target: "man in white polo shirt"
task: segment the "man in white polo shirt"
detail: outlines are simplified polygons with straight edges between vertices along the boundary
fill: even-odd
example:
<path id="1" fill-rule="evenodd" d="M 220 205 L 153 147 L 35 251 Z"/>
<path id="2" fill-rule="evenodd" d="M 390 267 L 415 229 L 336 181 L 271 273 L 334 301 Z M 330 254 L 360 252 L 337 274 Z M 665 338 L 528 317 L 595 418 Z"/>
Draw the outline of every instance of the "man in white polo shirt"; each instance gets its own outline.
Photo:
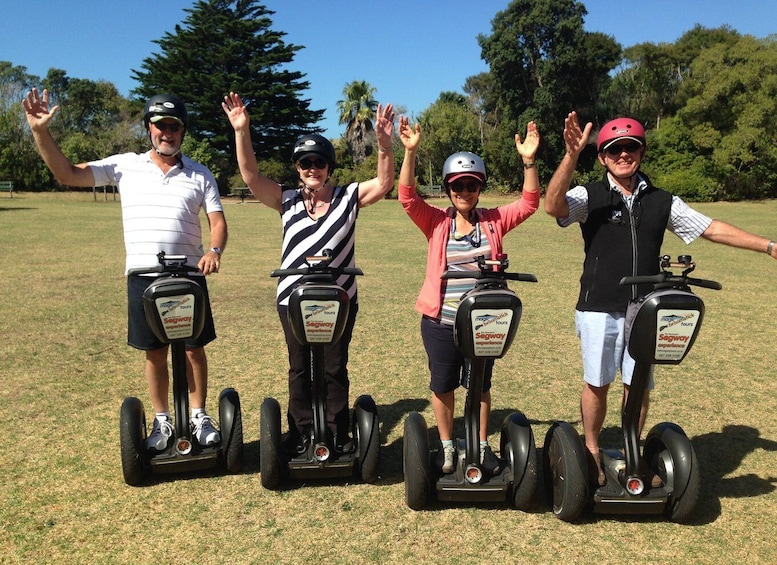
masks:
<path id="1" fill-rule="evenodd" d="M 190 265 L 199 269 L 203 275 L 200 282 L 206 294 L 206 320 L 204 329 L 198 338 L 187 343 L 189 398 L 196 440 L 205 447 L 217 443 L 221 438 L 205 409 L 207 390 L 207 362 L 204 346 L 216 337 L 204 275 L 218 272 L 222 253 L 227 241 L 227 226 L 215 179 L 207 168 L 183 155 L 180 149 L 188 123 L 188 114 L 182 101 L 174 96 L 165 94 L 153 96 L 146 104 L 143 120 L 152 149 L 144 154 L 126 153 L 87 163 L 73 165 L 59 148 L 50 133 L 49 126 L 59 107 L 49 108 L 47 90 L 40 95 L 34 87 L 23 101 L 26 118 L 41 156 L 58 181 L 63 185 L 80 187 L 117 186 L 121 195 L 127 272 L 131 269 L 158 266 L 157 253 L 186 255 Z M 156 413 L 152 432 L 146 440 L 146 447 L 153 451 L 164 451 L 173 435 L 169 404 L 168 346 L 157 339 L 146 322 L 141 297 L 150 280 L 145 276 L 128 276 L 128 344 L 146 352 L 145 373 L 153 406 Z M 210 248 L 203 252 L 199 211 L 205 211 L 210 227 Z"/>

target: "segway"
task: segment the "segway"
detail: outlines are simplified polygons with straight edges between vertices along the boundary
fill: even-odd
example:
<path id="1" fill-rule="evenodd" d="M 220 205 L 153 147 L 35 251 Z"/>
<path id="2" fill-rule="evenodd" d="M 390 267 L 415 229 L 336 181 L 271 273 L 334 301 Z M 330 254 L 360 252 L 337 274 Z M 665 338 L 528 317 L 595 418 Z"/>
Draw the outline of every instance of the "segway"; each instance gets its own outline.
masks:
<path id="1" fill-rule="evenodd" d="M 198 272 L 196 268 L 186 265 L 186 255 L 167 255 L 163 252 L 158 254 L 159 266 L 149 269 L 131 269 L 129 275 L 164 273 L 152 281 L 143 294 L 144 311 L 149 325 L 160 341 L 170 344 L 172 370 L 175 436 L 163 452 L 146 450 L 145 445 L 147 434 L 145 412 L 141 401 L 134 397 L 125 397 L 120 410 L 120 438 L 123 475 L 126 483 L 135 486 L 140 485 L 148 474 L 189 472 L 223 465 L 229 473 L 238 473 L 243 467 L 243 440 L 241 407 L 238 392 L 232 388 L 223 389 L 219 397 L 219 412 L 220 442 L 213 446 L 203 447 L 196 441 L 190 424 L 185 340 L 197 337 L 203 329 L 205 313 L 204 292 L 201 286 L 185 275 Z"/>
<path id="2" fill-rule="evenodd" d="M 696 454 L 690 441 L 680 426 L 669 422 L 658 423 L 647 434 L 641 456 L 639 445 L 639 420 L 642 403 L 654 366 L 658 364 L 676 365 L 682 362 L 698 336 L 704 315 L 704 302 L 690 290 L 690 285 L 717 290 L 723 288 L 718 282 L 688 277 L 696 267 L 690 255 L 682 255 L 673 263 L 668 255 L 661 258 L 662 272 L 656 275 L 625 277 L 620 281 L 620 285 L 652 285 L 647 295 L 631 305 L 626 319 L 631 328 L 627 340 L 628 351 L 636 363 L 629 394 L 622 412 L 623 451 L 616 449 L 600 449 L 600 461 L 607 480 L 604 486 L 598 486 L 597 477 L 589 476 L 585 445 L 577 431 L 567 422 L 555 422 L 545 436 L 543 455 L 545 489 L 555 515 L 562 520 L 569 522 L 576 521 L 588 506 L 596 513 L 662 515 L 675 522 L 686 521 L 697 505 L 700 491 L 700 477 Z M 655 473 L 661 480 L 662 486 L 652 487 L 650 479 Z M 683 268 L 681 275 L 674 275 L 669 269 Z"/>
<path id="3" fill-rule="evenodd" d="M 306 257 L 306 266 L 301 268 L 273 270 L 271 277 L 302 275 L 300 282 L 290 295 L 288 313 L 290 325 L 294 336 L 301 344 L 309 346 L 309 377 L 311 383 L 313 420 L 310 440 L 304 453 L 293 455 L 285 454 L 281 448 L 281 412 L 279 402 L 273 398 L 264 398 L 260 408 L 260 468 L 262 485 L 269 490 L 278 489 L 283 478 L 300 479 L 349 477 L 357 474 L 363 482 L 371 483 L 378 479 L 380 448 L 379 424 L 376 404 L 370 395 L 362 395 L 357 398 L 350 416 L 354 447 L 350 453 L 340 453 L 334 449 L 334 438 L 327 425 L 326 387 L 324 371 L 325 348 L 329 344 L 336 343 L 341 337 L 348 319 L 350 303 L 347 293 L 336 281 L 341 275 L 363 275 L 359 268 L 331 266 L 332 252 L 327 248 L 322 255 Z"/>
<path id="4" fill-rule="evenodd" d="M 515 508 L 525 510 L 531 506 L 537 486 L 537 458 L 534 436 L 527 418 L 521 411 L 509 414 L 501 424 L 500 453 L 503 463 L 495 474 L 487 476 L 480 461 L 480 406 L 486 361 L 501 358 L 507 353 L 516 334 L 522 313 L 522 301 L 507 285 L 507 280 L 537 282 L 535 275 L 505 272 L 509 265 L 507 255 L 502 254 L 493 260 L 478 257 L 479 271 L 445 271 L 443 279 L 477 278 L 476 286 L 462 297 L 454 321 L 454 342 L 467 361 L 468 385 L 464 409 L 465 437 L 455 439 L 456 463 L 452 474 L 441 474 L 441 468 L 433 463 L 434 453 L 430 452 L 426 420 L 417 412 L 409 413 L 404 423 L 403 462 L 406 504 L 415 511 L 424 508 L 435 494 L 439 501 L 480 502 L 503 502 L 508 498 Z"/>

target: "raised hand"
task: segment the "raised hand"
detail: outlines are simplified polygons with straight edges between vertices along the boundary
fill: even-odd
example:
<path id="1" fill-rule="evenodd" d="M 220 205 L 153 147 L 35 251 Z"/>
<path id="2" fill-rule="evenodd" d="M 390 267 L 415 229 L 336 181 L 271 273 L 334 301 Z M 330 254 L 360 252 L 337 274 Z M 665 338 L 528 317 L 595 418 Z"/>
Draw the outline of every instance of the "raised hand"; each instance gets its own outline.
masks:
<path id="1" fill-rule="evenodd" d="M 236 93 L 230 91 L 229 95 L 225 96 L 221 105 L 234 129 L 239 131 L 248 127 L 250 123 L 250 117 L 247 109 L 240 96 Z"/>
<path id="2" fill-rule="evenodd" d="M 380 104 L 378 104 L 377 113 L 377 118 L 375 128 L 378 143 L 380 147 L 387 148 L 391 148 L 391 139 L 393 132 L 393 124 L 395 117 L 395 115 L 392 104 L 388 104 L 384 107 Z"/>
<path id="3" fill-rule="evenodd" d="M 399 121 L 399 131 L 398 129 L 399 138 L 407 150 L 415 150 L 420 143 L 421 133 L 420 125 L 417 122 L 414 127 L 410 125 L 408 117 L 400 116 Z"/>
<path id="4" fill-rule="evenodd" d="M 585 128 L 581 129 L 576 113 L 572 111 L 565 120 L 565 125 L 563 135 L 565 141 L 567 153 L 576 157 L 584 149 L 593 126 L 590 122 L 586 124 Z"/>
<path id="5" fill-rule="evenodd" d="M 37 89 L 33 87 L 22 101 L 22 104 L 25 111 L 25 116 L 32 131 L 39 131 L 48 128 L 51 121 L 58 110 L 59 105 L 49 108 L 49 93 L 45 88 L 41 97 Z"/>
<path id="6" fill-rule="evenodd" d="M 515 142 L 518 153 L 524 158 L 531 159 L 533 160 L 539 146 L 540 141 L 540 137 L 538 129 L 535 123 L 532 120 L 527 126 L 527 131 L 525 140 L 522 141 L 519 134 L 515 134 Z"/>

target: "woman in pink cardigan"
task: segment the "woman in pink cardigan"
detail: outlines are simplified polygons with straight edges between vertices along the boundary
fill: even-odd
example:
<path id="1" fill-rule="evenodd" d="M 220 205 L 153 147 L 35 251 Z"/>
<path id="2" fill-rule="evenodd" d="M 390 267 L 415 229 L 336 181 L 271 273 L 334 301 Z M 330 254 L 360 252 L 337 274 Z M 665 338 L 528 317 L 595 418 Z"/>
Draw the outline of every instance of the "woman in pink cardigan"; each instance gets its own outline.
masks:
<path id="1" fill-rule="evenodd" d="M 426 274 L 415 308 L 422 314 L 421 333 L 428 359 L 431 376 L 432 405 L 442 446 L 441 471 L 447 474 L 454 470 L 453 424 L 456 388 L 464 384 L 465 360 L 454 345 L 453 323 L 461 295 L 474 287 L 475 279 L 442 280 L 441 275 L 446 270 L 478 270 L 477 257 L 483 255 L 491 259 L 502 252 L 502 240 L 505 234 L 528 218 L 539 208 L 539 179 L 534 159 L 541 138 L 534 122 L 528 124 L 526 139 L 522 143 L 520 135 L 515 135 L 516 148 L 523 161 L 525 173 L 522 197 L 509 204 L 491 209 L 476 208 L 487 177 L 485 167 L 479 156 L 469 152 L 457 152 L 448 158 L 443 167 L 443 185 L 452 205 L 445 209 L 430 205 L 417 194 L 415 184 L 415 161 L 421 134 L 420 125 L 411 126 L 407 117 L 400 116 L 399 135 L 406 150 L 399 178 L 399 200 L 408 215 L 429 240 Z M 488 445 L 488 423 L 491 406 L 490 388 L 493 361 L 486 365 L 480 411 L 480 440 L 481 462 L 488 473 L 497 474 L 502 464 Z"/>

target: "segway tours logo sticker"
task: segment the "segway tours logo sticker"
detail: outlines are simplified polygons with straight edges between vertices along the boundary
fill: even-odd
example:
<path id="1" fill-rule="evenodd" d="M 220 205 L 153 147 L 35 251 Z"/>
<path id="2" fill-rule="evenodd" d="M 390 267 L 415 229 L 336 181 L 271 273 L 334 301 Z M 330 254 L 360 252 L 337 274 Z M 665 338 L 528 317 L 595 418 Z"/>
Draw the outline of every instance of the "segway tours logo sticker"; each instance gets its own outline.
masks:
<path id="1" fill-rule="evenodd" d="M 185 295 L 160 297 L 156 301 L 156 305 L 164 331 L 169 340 L 184 339 L 191 337 L 194 331 L 194 295 L 190 294 Z"/>
<path id="2" fill-rule="evenodd" d="M 513 317 L 513 311 L 509 309 L 503 310 L 472 310 L 471 315 L 471 323 L 474 330 L 473 341 L 475 357 L 501 357 L 504 351 Z"/>
<path id="3" fill-rule="evenodd" d="M 692 342 L 699 320 L 699 312 L 695 310 L 657 310 L 657 330 L 655 356 L 656 361 L 679 361 L 684 358 Z"/>
<path id="4" fill-rule="evenodd" d="M 340 305 L 338 301 L 302 301 L 300 306 L 304 315 L 304 329 L 307 341 L 310 343 L 332 343 L 340 309 Z"/>

